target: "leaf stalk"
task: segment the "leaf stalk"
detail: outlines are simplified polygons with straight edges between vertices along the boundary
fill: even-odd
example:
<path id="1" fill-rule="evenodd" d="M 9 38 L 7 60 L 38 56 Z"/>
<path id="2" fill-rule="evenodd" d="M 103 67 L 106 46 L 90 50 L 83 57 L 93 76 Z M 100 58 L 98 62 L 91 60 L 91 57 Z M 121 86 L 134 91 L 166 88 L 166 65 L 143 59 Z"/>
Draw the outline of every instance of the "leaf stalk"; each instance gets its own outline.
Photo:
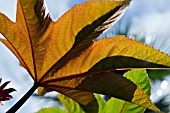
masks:
<path id="1" fill-rule="evenodd" d="M 34 92 L 40 85 L 40 84 L 36 82 L 35 84 L 34 82 L 34 84 L 22 98 L 13 106 L 5 113 L 15 113 L 27 100 Z"/>

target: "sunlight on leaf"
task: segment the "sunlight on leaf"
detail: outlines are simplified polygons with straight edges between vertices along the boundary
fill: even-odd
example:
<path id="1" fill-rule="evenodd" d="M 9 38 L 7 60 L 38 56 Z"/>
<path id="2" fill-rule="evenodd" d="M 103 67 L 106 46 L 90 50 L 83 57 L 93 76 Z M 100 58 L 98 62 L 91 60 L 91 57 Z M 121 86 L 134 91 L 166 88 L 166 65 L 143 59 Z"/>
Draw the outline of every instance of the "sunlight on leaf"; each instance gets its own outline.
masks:
<path id="1" fill-rule="evenodd" d="M 129 0 L 121 1 L 100 1 L 96 2 L 93 1 L 89 1 L 82 4 L 76 5 L 70 10 L 63 15 L 57 22 L 53 22 L 48 15 L 45 18 L 45 10 L 43 0 L 36 0 L 38 1 L 33 0 L 27 1 L 23 0 L 19 0 L 17 4 L 17 12 L 16 23 L 14 23 L 8 19 L 4 14 L 0 14 L 0 23 L 3 23 L 0 27 L 0 32 L 5 36 L 6 40 L 2 39 L 1 40 L 16 56 L 20 60 L 20 64 L 25 68 L 26 68 L 29 73 L 35 82 L 40 82 L 40 85 L 46 79 L 54 74 L 54 73 L 71 59 L 79 55 L 82 51 L 86 49 L 92 44 L 94 39 L 96 38 L 112 25 L 119 19 L 129 3 Z M 59 87 L 57 91 L 61 92 L 68 96 L 72 98 L 75 97 L 66 92 L 62 92 Z M 92 98 L 90 103 L 95 100 L 93 95 L 91 92 L 90 94 L 93 98 L 87 96 L 88 99 Z M 85 105 L 83 101 L 79 101 L 79 97 L 74 99 L 80 103 L 80 104 Z M 70 89 L 64 88 L 70 91 Z"/>
<path id="2" fill-rule="evenodd" d="M 58 95 L 58 97 L 62 104 L 63 105 L 65 106 L 68 112 L 69 113 L 85 113 L 80 107 L 78 103 L 77 103 L 71 99 L 70 99 L 67 97 L 63 95 Z"/>
<path id="3" fill-rule="evenodd" d="M 143 113 L 145 110 L 145 108 L 141 106 L 124 101 L 119 99 L 113 98 L 111 98 L 107 103 L 106 101 L 105 109 L 102 110 L 103 113 L 105 112 L 108 113 L 112 112 L 113 113 L 121 113 L 119 112 L 124 113 Z M 145 70 L 132 70 L 127 72 L 124 74 L 124 78 L 125 77 L 131 80 L 132 81 L 139 87 L 145 91 L 145 94 L 146 92 L 149 97 L 151 92 L 150 90 L 151 90 L 150 82 L 147 74 Z M 108 109 L 109 108 L 111 109 Z"/>
<path id="4" fill-rule="evenodd" d="M 2 23 L 0 28 L 0 32 L 5 36 L 7 40 L 12 46 L 7 45 L 9 49 L 15 50 L 14 54 L 20 57 L 19 59 L 24 65 L 24 66 L 35 81 L 42 79 L 48 74 L 56 64 L 55 69 L 61 67 L 66 61 L 74 56 L 82 50 L 87 46 L 92 43 L 92 40 L 98 36 L 112 24 L 114 23 L 125 8 L 123 8 L 126 1 L 114 2 L 116 1 L 104 2 L 86 2 L 82 4 L 74 6 L 74 7 L 63 15 L 57 22 L 53 22 L 48 15 L 44 18 L 45 14 L 43 0 L 38 1 L 32 0 L 31 1 L 19 0 L 17 4 L 17 14 L 16 23 L 14 23 L 8 19 L 4 14 L 0 14 L 0 23 Z"/>
<path id="5" fill-rule="evenodd" d="M 44 108 L 40 110 L 37 112 L 35 113 L 68 113 L 66 111 L 58 107 L 53 107 L 49 108 Z"/>
<path id="6" fill-rule="evenodd" d="M 86 72 L 90 70 L 90 72 L 97 71 L 107 70 L 108 71 L 125 68 L 131 69 L 132 68 L 165 68 L 169 69 L 170 65 L 170 57 L 167 55 L 153 48 L 136 41 L 131 39 L 129 39 L 123 36 L 115 36 L 115 37 L 103 39 L 96 41 L 85 51 L 79 56 L 72 59 L 62 68 L 57 71 L 57 73 L 55 73 L 53 77 L 47 79 L 51 79 L 59 77 L 59 75 L 63 77 L 63 76 L 74 75 Z"/>
<path id="7" fill-rule="evenodd" d="M 19 59 L 20 63 L 28 72 L 36 84 L 36 87 L 41 87 L 39 94 L 44 94 L 50 91 L 57 91 L 71 98 L 80 104 L 84 111 L 91 113 L 98 113 L 98 103 L 93 93 L 99 93 L 107 95 L 144 106 L 153 110 L 158 111 L 157 108 L 154 108 L 146 93 L 131 81 L 123 76 L 123 74 L 119 74 L 117 70 L 124 70 L 136 68 L 153 69 L 169 69 L 170 65 L 170 57 L 167 55 L 153 48 L 133 40 L 127 38 L 123 36 L 118 36 L 96 41 L 94 40 L 118 20 L 124 12 L 127 7 L 130 3 L 130 0 L 123 0 L 119 1 L 115 0 L 90 0 L 74 6 L 55 22 L 48 16 L 50 15 L 45 16 L 44 0 L 18 0 L 17 5 L 17 12 L 16 23 L 13 22 L 4 15 L 0 13 L 0 32 L 6 39 L 0 39 L 0 41 L 6 45 L 15 55 Z"/>
<path id="8" fill-rule="evenodd" d="M 121 100 L 120 99 L 112 98 L 107 102 L 104 101 L 100 96 L 96 94 L 95 96 L 98 102 L 99 106 L 99 113 L 121 113 L 119 112 L 126 113 L 140 113 L 144 112 L 145 108 L 144 107 Z M 135 83 L 135 84 L 146 92 L 148 96 L 150 96 L 151 90 L 150 82 L 147 74 L 145 70 L 132 70 L 125 73 L 124 76 L 125 77 L 129 79 Z M 84 113 L 78 104 L 78 103 L 75 102 L 67 97 L 63 95 L 58 95 L 58 97 L 62 103 L 66 108 L 68 112 L 69 113 Z M 158 111 L 153 104 L 150 103 L 155 110 L 156 111 Z M 123 95 L 126 96 L 127 94 Z"/>

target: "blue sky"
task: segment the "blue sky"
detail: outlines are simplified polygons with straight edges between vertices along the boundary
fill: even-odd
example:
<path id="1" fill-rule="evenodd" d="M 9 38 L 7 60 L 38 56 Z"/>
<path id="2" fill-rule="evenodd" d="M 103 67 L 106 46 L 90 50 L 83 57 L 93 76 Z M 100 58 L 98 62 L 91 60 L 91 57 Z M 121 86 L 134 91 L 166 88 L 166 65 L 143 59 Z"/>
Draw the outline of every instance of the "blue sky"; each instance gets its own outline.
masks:
<path id="1" fill-rule="evenodd" d="M 133 1 L 128 9 L 125 13 L 125 14 L 120 21 L 120 25 L 115 25 L 112 29 L 108 30 L 106 35 L 103 36 L 108 36 L 116 35 L 115 31 L 119 28 L 122 32 L 124 30 L 126 25 L 131 22 L 131 26 L 129 29 L 128 36 L 132 38 L 136 38 L 134 34 L 139 34 L 138 38 L 142 37 L 146 37 L 144 42 L 155 47 L 156 48 L 161 50 L 168 54 L 170 54 L 169 44 L 170 40 L 170 31 L 169 33 L 170 25 L 170 10 L 169 6 L 170 2 L 169 0 L 133 0 Z M 8 109 L 21 97 L 26 93 L 28 89 L 32 86 L 33 82 L 27 72 L 23 68 L 19 66 L 19 63 L 15 56 L 1 43 L 0 44 L 0 77 L 2 77 L 4 82 L 5 81 L 10 80 L 11 82 L 9 86 L 10 87 L 15 87 L 17 88 L 17 92 L 12 93 L 12 94 L 14 98 L 13 100 L 8 102 L 4 102 L 4 107 L 0 106 L 0 111 L 4 112 Z M 71 0 L 47 0 L 47 4 L 50 14 L 55 21 L 58 17 L 59 17 L 76 3 L 80 3 L 85 0 L 74 0 L 74 2 Z M 46 100 L 33 97 L 32 96 L 17 113 L 29 113 L 34 112 L 38 110 L 43 107 L 56 106 L 57 104 L 52 101 L 48 101 L 48 103 Z M 0 0 L 0 12 L 5 13 L 8 17 L 14 21 L 15 21 L 15 6 L 16 0 Z M 162 92 L 166 92 L 170 90 L 163 91 L 159 86 L 162 83 L 158 83 L 159 85 L 156 85 L 157 89 L 152 90 L 156 92 L 159 88 Z M 155 97 L 159 96 L 155 94 L 151 97 Z M 169 78 L 166 79 L 169 80 Z"/>

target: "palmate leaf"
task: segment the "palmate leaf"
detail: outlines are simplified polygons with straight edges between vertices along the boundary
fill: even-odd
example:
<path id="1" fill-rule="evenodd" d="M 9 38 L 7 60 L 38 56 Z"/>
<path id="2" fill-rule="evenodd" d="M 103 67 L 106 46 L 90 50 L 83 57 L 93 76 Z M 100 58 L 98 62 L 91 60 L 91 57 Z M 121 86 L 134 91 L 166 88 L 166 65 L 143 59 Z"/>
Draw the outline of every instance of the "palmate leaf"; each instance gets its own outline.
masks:
<path id="1" fill-rule="evenodd" d="M 143 113 L 145 109 L 144 107 L 134 104 L 118 99 L 114 98 L 112 98 L 106 102 L 101 97 L 100 95 L 96 94 L 95 96 L 98 102 L 99 106 L 99 113 Z M 147 74 L 145 70 L 132 70 L 127 72 L 123 75 L 123 76 L 132 81 L 136 84 L 147 93 L 148 96 L 150 96 L 151 92 L 151 88 L 149 79 Z M 84 113 L 81 108 L 76 102 L 69 98 L 63 95 L 59 94 L 58 97 L 62 104 L 66 109 L 68 113 Z M 56 109 L 59 109 L 61 108 L 57 107 Z M 53 112 L 49 112 L 51 113 L 55 113 L 55 111 Z M 50 110 L 51 108 L 47 108 Z M 40 110 L 43 111 L 44 109 Z M 123 95 L 126 96 L 126 95 L 127 94 Z M 53 109 L 55 109 L 56 108 L 52 108 Z M 58 113 L 60 113 L 59 111 Z"/>
<path id="2" fill-rule="evenodd" d="M 114 37 L 109 39 L 102 39 L 98 41 L 93 41 L 95 39 L 119 19 L 121 15 L 124 11 L 130 0 L 119 1 L 115 0 L 90 0 L 82 4 L 76 5 L 62 16 L 62 17 L 54 23 L 48 16 L 44 17 L 44 13 L 43 0 L 18 0 L 17 7 L 17 17 L 15 23 L 11 21 L 4 15 L 0 13 L 0 31 L 6 38 L 6 40 L 2 39 L 1 40 L 16 56 L 20 61 L 21 65 L 27 70 L 35 82 L 40 86 L 44 87 L 44 89 L 49 91 L 54 90 L 59 92 L 71 98 L 79 103 L 85 111 L 94 113 L 98 112 L 98 105 L 93 93 L 100 93 L 108 95 L 144 106 L 156 111 L 158 111 L 146 104 L 146 101 L 151 102 L 144 92 L 132 82 L 121 75 L 117 74 L 114 70 L 122 69 L 141 68 L 168 68 L 170 65 L 170 57 L 152 48 L 145 45 L 121 36 Z M 138 94 L 144 95 L 144 99 L 142 96 L 138 96 Z M 127 96 L 123 95 L 127 92 Z"/>
<path id="3" fill-rule="evenodd" d="M 45 12 L 43 8 L 43 1 L 41 0 L 40 1 L 32 0 L 24 1 L 26 0 L 19 0 L 17 3 L 17 12 L 16 21 L 15 23 L 10 20 L 4 15 L 0 13 L 0 33 L 1 33 L 5 36 L 6 40 L 1 39 L 4 44 L 13 52 L 20 61 L 21 65 L 26 68 L 29 73 L 34 80 L 37 81 L 37 71 L 39 71 L 35 68 L 38 67 L 38 63 L 37 62 L 41 61 L 36 58 L 40 56 L 39 55 L 38 50 L 34 47 L 36 47 L 38 42 L 41 38 L 40 37 L 44 35 L 47 32 L 45 32 L 47 29 L 51 20 L 48 15 L 45 19 L 44 16 Z M 37 53 L 36 55 L 34 54 Z M 35 10 L 34 8 L 35 6 Z"/>
<path id="4" fill-rule="evenodd" d="M 93 43 L 93 39 L 100 35 L 103 31 L 110 27 L 121 15 L 129 2 L 128 0 L 122 1 L 89 1 L 79 5 L 75 6 L 64 15 L 56 22 L 54 22 L 47 16 L 45 19 L 44 16 L 43 0 L 36 0 L 38 1 L 32 0 L 25 1 L 23 0 L 19 0 L 17 4 L 17 14 L 16 23 L 14 23 L 8 19 L 4 14 L 0 14 L 0 23 L 2 23 L 0 27 L 0 32 L 5 36 L 7 40 L 1 39 L 1 40 L 16 56 L 19 59 L 22 66 L 25 67 L 34 80 L 35 82 L 39 82 L 41 84 L 45 77 L 47 78 L 50 76 L 61 67 L 69 60 L 73 57 L 77 56 L 82 51 L 87 48 Z M 93 103 L 94 97 L 92 93 L 88 92 L 80 92 L 78 93 L 84 95 L 88 93 L 88 97 L 89 101 Z M 68 92 L 70 89 L 66 92 L 58 88 L 58 91 L 72 98 L 75 98 Z M 84 103 L 84 102 L 79 101 L 79 97 L 74 99 L 84 105 Z M 92 99 L 89 98 L 93 97 Z"/>
<path id="5" fill-rule="evenodd" d="M 170 58 L 165 54 L 148 46 L 133 40 L 126 38 L 123 36 L 119 36 L 107 39 L 103 39 L 95 42 L 79 56 L 72 59 L 63 67 L 56 72 L 51 79 L 43 81 L 44 86 L 58 91 L 57 87 L 67 88 L 93 92 L 108 95 L 134 103 L 154 110 L 157 108 L 154 108 L 146 94 L 138 87 L 130 81 L 115 73 L 114 70 L 118 70 L 124 68 L 167 68 L 169 65 Z M 100 48 L 105 45 L 107 45 L 106 47 Z M 160 60 L 164 58 L 166 60 Z M 60 74 L 63 77 L 59 77 Z M 124 94 L 128 94 L 125 97 Z M 138 96 L 142 94 L 144 96 Z M 154 54 L 154 58 L 152 57 Z"/>
<path id="6" fill-rule="evenodd" d="M 0 32 L 5 36 L 9 44 L 5 43 L 11 50 L 15 50 L 16 56 L 20 56 L 19 60 L 25 64 L 28 71 L 35 81 L 40 81 L 50 72 L 52 68 L 56 69 L 63 65 L 67 60 L 71 58 L 77 54 L 93 42 L 92 40 L 98 36 L 112 24 L 113 24 L 124 10 L 125 8 L 124 4 L 128 2 L 126 1 L 128 0 L 116 2 L 115 1 L 111 2 L 86 2 L 83 4 L 75 6 L 59 19 L 57 22 L 53 22 L 48 16 L 44 19 L 43 0 L 29 0 L 27 1 L 23 0 L 19 0 L 17 4 L 17 14 L 16 23 L 14 23 L 7 18 L 7 17 L 0 13 L 0 23 L 2 23 L 0 28 Z M 11 44 L 11 46 L 7 45 Z M 101 7 L 104 6 L 105 8 Z M 79 22 L 76 21 L 79 20 Z"/>

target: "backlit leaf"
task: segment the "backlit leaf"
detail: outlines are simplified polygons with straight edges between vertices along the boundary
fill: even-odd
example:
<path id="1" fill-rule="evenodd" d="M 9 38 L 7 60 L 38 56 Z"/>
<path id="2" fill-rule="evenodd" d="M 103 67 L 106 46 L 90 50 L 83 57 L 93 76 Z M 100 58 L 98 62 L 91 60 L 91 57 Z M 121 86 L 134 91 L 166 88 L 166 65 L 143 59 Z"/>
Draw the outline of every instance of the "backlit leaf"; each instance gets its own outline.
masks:
<path id="1" fill-rule="evenodd" d="M 50 87 L 54 89 L 57 87 L 62 87 L 86 91 L 105 94 L 137 104 L 142 105 L 146 107 L 145 99 L 141 96 L 137 97 L 136 93 L 137 94 L 145 95 L 148 101 L 147 102 L 151 104 L 150 100 L 144 92 L 139 88 L 131 82 L 119 75 L 112 71 L 119 69 L 126 68 L 130 69 L 131 68 L 168 68 L 170 59 L 169 56 L 153 48 L 133 40 L 126 38 L 122 36 L 119 36 L 108 39 L 105 39 L 94 42 L 90 47 L 79 56 L 70 60 L 67 64 L 51 77 L 52 79 L 44 81 L 44 87 Z M 62 77 L 57 78 L 58 75 L 62 75 Z M 148 105 L 149 109 L 155 110 L 153 109 Z M 123 94 L 127 93 L 126 98 Z M 105 45 L 107 45 L 106 47 L 100 48 Z M 134 92 L 136 97 L 132 98 L 134 96 Z M 165 59 L 167 60 L 160 60 Z M 153 57 L 154 54 L 154 59 Z M 76 61 L 76 66 L 75 64 Z"/>
<path id="2" fill-rule="evenodd" d="M 149 77 L 151 80 L 156 80 L 154 81 L 158 80 L 162 80 L 163 81 L 166 75 L 167 77 L 170 73 L 170 70 L 147 70 Z"/>
<path id="3" fill-rule="evenodd" d="M 35 81 L 41 81 L 51 70 L 51 69 L 55 67 L 54 71 L 55 70 L 62 66 L 65 62 L 86 48 L 93 42 L 92 40 L 98 36 L 112 24 L 113 24 L 124 10 L 125 8 L 124 4 L 127 3 L 127 0 L 118 2 L 112 1 L 108 2 L 104 1 L 100 2 L 101 1 L 95 2 L 91 1 L 75 6 L 60 18 L 57 22 L 53 22 L 48 16 L 44 18 L 45 13 L 44 11 L 43 0 L 29 0 L 27 1 L 23 0 L 19 0 L 17 4 L 17 14 L 16 23 L 11 21 L 4 15 L 0 13 L 0 21 L 1 25 L 0 28 L 0 32 L 5 36 L 7 40 L 11 45 L 11 46 L 6 45 L 11 49 L 15 50 L 14 54 L 18 57 L 19 55 L 19 59 L 24 65 L 24 66 L 28 71 Z"/>
<path id="4" fill-rule="evenodd" d="M 80 108 L 79 104 L 74 101 L 63 95 L 58 95 L 58 97 L 62 104 L 63 105 L 65 106 L 68 112 L 69 113 L 86 113 Z"/>
<path id="5" fill-rule="evenodd" d="M 129 71 L 124 74 L 123 76 L 130 80 L 134 83 L 139 87 L 142 89 L 143 89 L 143 90 L 149 97 L 151 94 L 151 84 L 147 73 L 146 70 L 141 69 L 137 70 L 135 69 L 130 71 Z"/>
<path id="6" fill-rule="evenodd" d="M 10 20 L 4 15 L 0 13 L 0 33 L 2 33 L 5 37 L 7 41 L 8 42 L 2 41 L 16 56 L 20 61 L 23 66 L 24 66 L 35 81 L 36 81 L 38 69 L 35 68 L 39 66 L 38 63 L 39 61 L 41 62 L 43 62 L 39 60 L 40 57 L 40 52 L 36 49 L 38 41 L 42 38 L 39 38 L 44 35 L 46 29 L 48 32 L 47 28 L 49 24 L 50 19 L 48 15 L 45 19 L 44 17 L 43 0 L 27 0 L 29 1 L 22 0 L 18 0 L 17 3 L 17 12 L 16 21 L 15 23 Z M 37 53 L 36 55 L 34 54 Z M 36 58 L 39 57 L 38 59 Z M 35 6 L 35 10 L 34 8 Z"/>
<path id="7" fill-rule="evenodd" d="M 141 106 L 139 106 L 135 104 L 118 99 L 114 98 L 111 98 L 108 102 L 104 102 L 104 100 L 98 95 L 96 95 L 97 100 L 99 104 L 99 113 L 131 113 L 140 113 L 144 112 L 145 108 Z M 131 70 L 133 71 L 128 71 L 128 72 L 124 74 L 124 76 L 132 81 L 136 84 L 147 93 L 148 96 L 150 96 L 150 91 L 151 89 L 149 80 L 147 74 L 145 70 Z M 64 101 L 64 106 L 66 106 L 67 110 L 71 112 L 71 113 L 80 111 L 80 106 L 78 106 L 78 104 L 74 102 L 70 99 L 62 95 L 59 95 L 60 99 L 60 101 Z M 153 104 L 149 104 L 156 110 L 157 110 Z M 125 96 L 128 94 L 123 95 Z"/>
<path id="8" fill-rule="evenodd" d="M 12 46 L 7 40 L 3 39 L 0 38 L 0 41 L 4 44 L 13 52 L 20 62 L 20 65 L 24 67 L 25 68 L 27 68 L 25 64 L 21 58 L 19 54 L 19 52 L 18 54 L 14 47 L 12 47 Z"/>
<path id="9" fill-rule="evenodd" d="M 103 39 L 96 41 L 85 51 L 79 56 L 71 60 L 62 68 L 57 71 L 51 78 L 49 77 L 48 79 L 56 78 L 58 77 L 59 79 L 59 75 L 63 76 L 74 75 L 87 72 L 88 71 L 92 72 L 94 71 L 111 70 L 120 69 L 127 68 L 125 69 L 138 68 L 165 68 L 169 69 L 170 65 L 170 57 L 167 55 L 153 48 L 136 41 L 131 39 L 126 38 L 123 36 L 115 36 L 115 37 Z"/>
<path id="10" fill-rule="evenodd" d="M 98 113 L 98 105 L 93 93 L 99 93 L 111 96 L 143 106 L 153 110 L 158 111 L 157 109 L 152 107 L 152 104 L 148 98 L 149 98 L 146 93 L 130 80 L 124 77 L 115 70 L 123 70 L 135 68 L 159 69 L 163 68 L 168 70 L 170 66 L 170 57 L 167 55 L 155 49 L 133 40 L 120 36 L 114 37 L 107 39 L 102 39 L 98 41 L 94 41 L 95 39 L 118 20 L 121 16 L 130 2 L 130 0 L 90 0 L 80 4 L 76 5 L 68 11 L 60 18 L 55 23 L 50 19 L 48 15 L 45 18 L 45 14 L 43 0 L 18 0 L 17 5 L 17 15 L 15 24 L 4 15 L 0 13 L 0 31 L 7 40 L 1 39 L 1 40 L 16 56 L 19 60 L 21 65 L 25 68 L 36 83 L 43 88 L 41 92 L 55 90 L 71 98 L 80 104 L 84 110 L 89 113 Z"/>
<path id="11" fill-rule="evenodd" d="M 44 108 L 40 110 L 37 112 L 35 113 L 68 113 L 66 111 L 58 107 L 53 107 L 49 108 Z"/>
<path id="12" fill-rule="evenodd" d="M 39 81 L 43 80 L 44 77 L 53 76 L 54 72 L 55 72 L 64 65 L 72 58 L 77 56 L 84 50 L 90 46 L 93 42 L 93 40 L 103 33 L 103 31 L 107 29 L 118 20 L 125 9 L 130 0 L 118 1 L 100 1 L 100 0 L 96 2 L 92 1 L 83 3 L 85 4 L 77 5 L 75 6 L 59 19 L 56 27 L 54 27 L 59 29 L 60 30 L 53 32 L 55 33 L 55 37 L 58 37 L 56 41 L 58 46 L 56 51 L 56 46 L 53 47 L 55 47 L 53 52 L 50 52 L 52 55 L 54 51 L 58 56 L 61 56 L 59 60 L 50 68 L 52 70 L 48 70 L 44 76 Z M 57 51 L 58 53 L 55 52 Z"/>
<path id="13" fill-rule="evenodd" d="M 58 91 L 58 92 L 63 94 L 66 95 L 66 96 L 71 98 L 75 101 L 79 103 L 79 104 L 82 108 L 82 109 L 88 113 L 95 113 L 95 112 L 97 113 L 98 111 L 98 107 L 99 107 L 96 99 L 94 95 L 92 94 L 94 93 L 89 92 L 76 90 L 68 88 L 63 88 L 49 87 L 52 89 Z"/>
<path id="14" fill-rule="evenodd" d="M 129 69 L 134 68 L 166 68 L 170 66 L 170 57 L 167 55 L 153 48 L 133 40 L 126 38 L 123 36 L 117 36 L 112 38 L 99 40 L 100 41 L 95 41 L 90 47 L 79 56 L 71 60 L 62 68 L 55 73 L 54 73 L 53 77 L 49 77 L 48 80 L 44 80 L 43 83 L 46 84 L 52 82 L 77 77 L 81 75 L 95 72 L 96 73 L 108 72 L 125 68 Z M 76 85 L 78 82 L 81 83 L 81 79 L 76 82 L 75 81 Z M 61 78 L 59 76 L 60 74 Z"/>
<path id="15" fill-rule="evenodd" d="M 116 113 L 143 113 L 145 110 L 145 108 L 141 106 L 124 101 L 119 99 L 113 98 L 111 98 L 106 104 L 105 110 L 104 108 L 102 112 L 111 113 L 109 112 Z M 146 94 L 147 93 L 148 96 L 150 96 L 151 90 L 150 82 L 147 74 L 145 70 L 131 70 L 124 74 L 124 76 L 132 81 L 139 87 L 144 90 Z M 154 104 L 153 107 L 155 107 Z M 111 109 L 108 109 L 109 108 Z"/>
<path id="16" fill-rule="evenodd" d="M 90 75 L 85 75 L 81 77 L 77 77 L 76 79 L 80 81 L 80 80 L 84 79 L 81 83 L 75 82 L 76 80 L 74 79 L 70 79 L 70 78 L 59 82 L 51 83 L 47 85 L 44 86 L 46 87 L 50 87 L 55 90 L 57 90 L 56 87 L 66 87 L 71 89 L 74 88 L 78 90 L 87 91 L 92 92 L 99 93 L 107 95 L 128 101 L 136 104 L 141 105 L 150 109 L 154 110 L 158 112 L 159 111 L 151 102 L 149 98 L 146 93 L 145 93 L 131 81 L 113 72 L 104 72 L 102 73 L 96 74 L 94 73 Z M 140 95 L 137 95 L 138 94 Z M 143 98 L 144 97 L 146 98 Z"/>
<path id="17" fill-rule="evenodd" d="M 5 36 L 6 40 L 0 39 L 16 56 L 19 59 L 22 66 L 25 67 L 34 80 L 35 82 L 39 82 L 41 84 L 46 79 L 51 76 L 60 68 L 65 64 L 72 58 L 78 56 L 81 52 L 87 48 L 92 44 L 94 39 L 98 37 L 103 31 L 107 29 L 118 20 L 123 12 L 130 1 L 129 0 L 119 1 L 88 1 L 82 4 L 76 5 L 70 10 L 63 15 L 57 22 L 53 22 L 48 15 L 44 17 L 45 12 L 44 11 L 43 0 L 27 0 L 29 1 L 22 0 L 18 0 L 17 5 L 17 17 L 15 23 L 11 21 L 4 15 L 0 13 L 0 23 L 2 23 L 0 27 L 0 32 Z M 95 99 L 88 95 L 87 98 L 90 99 L 91 97 L 90 103 L 93 103 L 94 100 Z M 83 101 L 80 102 L 78 97 L 77 101 L 81 104 L 84 105 Z M 61 92 L 58 87 L 57 91 Z M 73 95 L 66 95 L 71 97 Z M 92 95 L 92 93 L 89 94 Z"/>

